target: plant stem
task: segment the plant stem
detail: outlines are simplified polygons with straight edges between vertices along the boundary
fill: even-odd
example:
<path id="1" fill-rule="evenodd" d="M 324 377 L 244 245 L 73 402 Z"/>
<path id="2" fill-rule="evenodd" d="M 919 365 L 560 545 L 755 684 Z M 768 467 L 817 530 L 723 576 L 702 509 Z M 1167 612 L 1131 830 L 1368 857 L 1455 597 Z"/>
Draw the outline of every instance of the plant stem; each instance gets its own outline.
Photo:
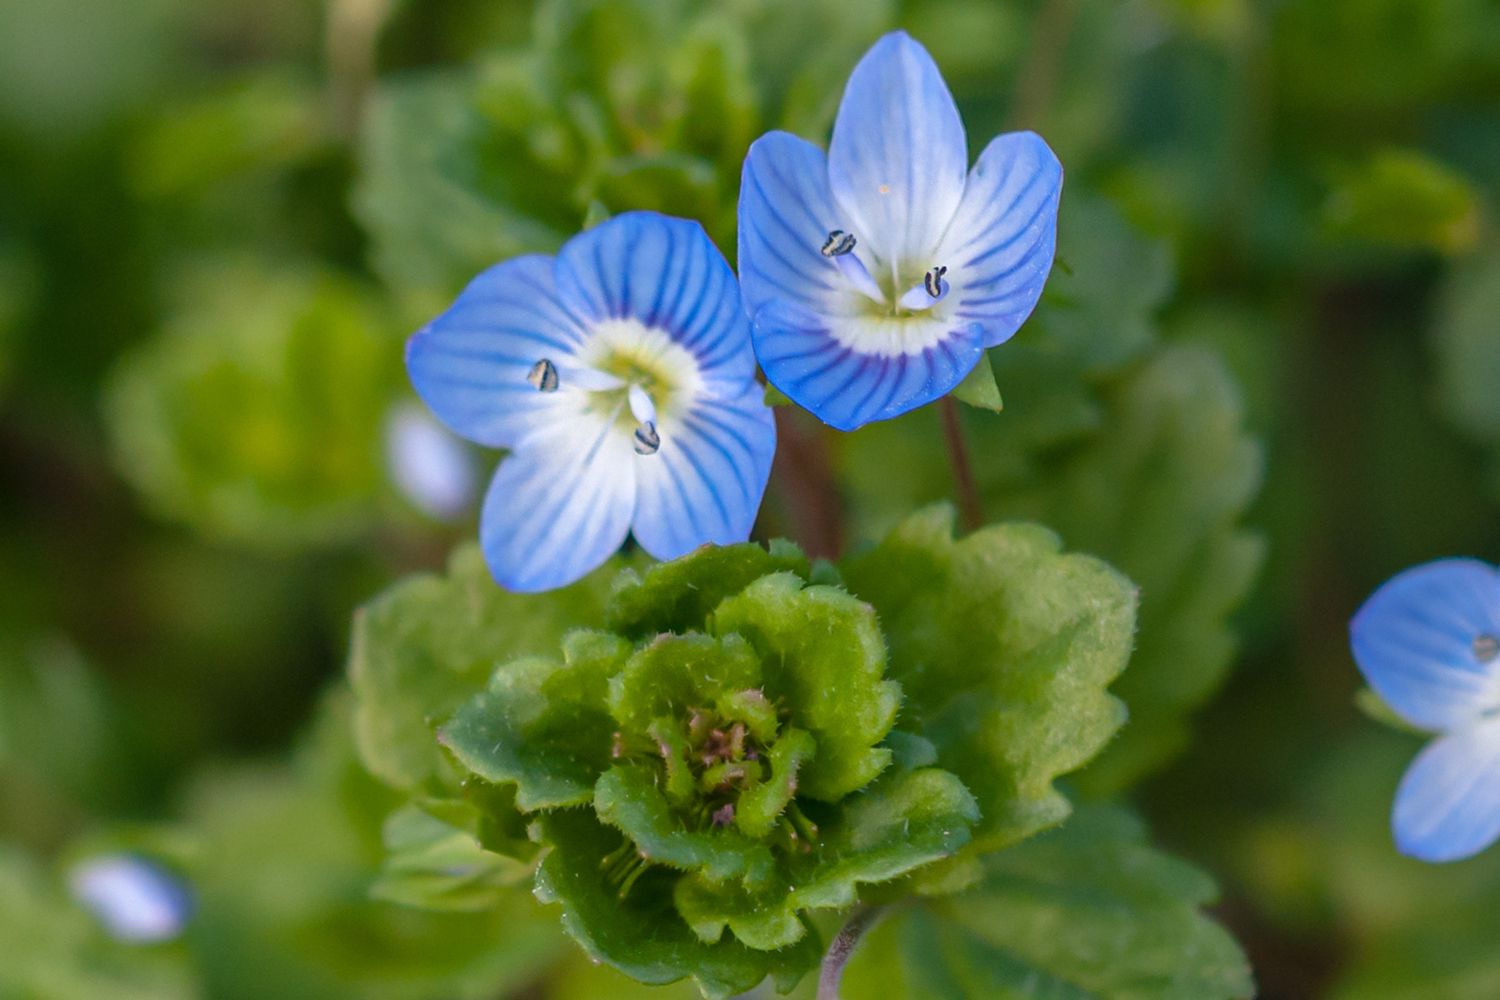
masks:
<path id="1" fill-rule="evenodd" d="M 839 1000 L 840 983 L 844 969 L 861 939 L 885 914 L 887 908 L 880 906 L 870 906 L 856 909 L 835 938 L 824 957 L 819 977 L 816 1000 Z"/>
<path id="2" fill-rule="evenodd" d="M 982 505 L 974 477 L 957 403 L 951 396 L 945 396 L 939 404 L 956 496 L 964 529 L 971 532 L 983 525 L 984 519 Z"/>
<path id="3" fill-rule="evenodd" d="M 843 515 L 837 480 L 833 471 L 825 428 L 789 405 L 776 408 L 775 416 L 778 435 L 778 446 L 773 466 L 772 481 L 783 503 L 788 535 L 811 557 L 835 558 L 842 553 L 844 537 Z"/>

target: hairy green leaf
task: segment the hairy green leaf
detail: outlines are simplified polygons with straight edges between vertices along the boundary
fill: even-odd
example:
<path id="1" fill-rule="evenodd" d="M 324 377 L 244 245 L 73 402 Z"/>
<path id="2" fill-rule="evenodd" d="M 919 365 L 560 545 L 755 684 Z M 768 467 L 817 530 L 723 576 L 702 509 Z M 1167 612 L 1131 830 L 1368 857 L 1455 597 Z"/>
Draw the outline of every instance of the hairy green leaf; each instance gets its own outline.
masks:
<path id="1" fill-rule="evenodd" d="M 604 961 L 643 983 L 664 984 L 692 976 L 707 998 L 724 998 L 750 989 L 770 974 L 786 990 L 820 960 L 817 934 L 807 934 L 795 946 L 779 951 L 754 950 L 731 938 L 705 944 L 677 915 L 672 906 L 670 883 L 656 877 L 666 869 L 648 870 L 622 899 L 618 887 L 606 878 L 601 863 L 619 848 L 620 837 L 585 812 L 568 810 L 546 814 L 537 822 L 543 839 L 556 846 L 539 867 L 536 894 L 545 902 L 562 904 L 564 928 L 597 960 Z"/>
<path id="2" fill-rule="evenodd" d="M 418 576 L 398 583 L 355 613 L 349 676 L 355 695 L 355 735 L 365 767 L 391 786 L 409 791 L 447 773 L 434 733 L 462 703 L 481 690 L 498 665 L 516 657 L 555 653 L 564 633 L 579 622 L 598 620 L 614 569 L 609 566 L 569 587 L 541 595 L 515 595 L 494 584 L 477 546 L 465 546 L 452 555 L 446 576 Z"/>
<path id="3" fill-rule="evenodd" d="M 973 846 L 982 852 L 1012 843 L 1062 820 L 1070 807 L 1051 782 L 1091 760 L 1125 720 L 1124 706 L 1106 691 L 1130 658 L 1136 599 L 1128 580 L 1095 558 L 1063 553 L 1056 535 L 1030 525 L 996 525 L 954 541 L 952 508 L 936 507 L 909 518 L 874 549 L 844 561 L 843 570 L 852 592 L 871 603 L 880 615 L 890 647 L 890 672 L 906 693 L 901 725 L 935 744 L 940 766 L 956 774 L 978 801 L 981 816 Z"/>
<path id="4" fill-rule="evenodd" d="M 593 798 L 593 785 L 610 763 L 614 723 L 607 710 L 608 680 L 623 667 L 630 650 L 628 642 L 607 633 L 576 631 L 565 636 L 561 661 L 534 656 L 513 661 L 498 668 L 485 693 L 464 704 L 441 730 L 441 741 L 465 768 L 490 782 L 516 784 L 516 805 L 524 811 L 584 804 Z"/>
<path id="5" fill-rule="evenodd" d="M 726 597 L 738 593 L 760 577 L 785 570 L 808 580 L 811 572 L 809 562 L 796 546 L 783 540 L 775 540 L 767 548 L 751 543 L 726 546 L 706 546 L 679 560 L 655 564 L 639 572 L 629 571 L 619 573 L 605 613 L 609 629 L 638 638 L 660 633 L 702 630 L 708 617 Z"/>
<path id="6" fill-rule="evenodd" d="M 1231 937 L 1200 911 L 1216 895 L 1211 881 L 1199 871 L 1148 846 L 1139 821 L 1115 807 L 1084 806 L 1062 828 L 991 857 L 983 882 L 968 892 L 894 913 L 864 939 L 845 973 L 845 995 L 932 998 L 1087 1000 L 1224 1000 L 1251 997 L 1254 988 L 1245 959 Z"/>
<path id="7" fill-rule="evenodd" d="M 811 733 L 818 750 L 799 775 L 799 792 L 813 798 L 833 801 L 866 785 L 890 763 L 890 750 L 876 745 L 892 727 L 901 696 L 900 685 L 884 679 L 885 647 L 873 609 L 834 587 L 807 585 L 793 573 L 778 573 L 763 577 L 718 606 L 712 625 L 719 634 L 739 633 L 754 645 L 764 665 L 766 695 L 791 707 L 797 724 Z"/>

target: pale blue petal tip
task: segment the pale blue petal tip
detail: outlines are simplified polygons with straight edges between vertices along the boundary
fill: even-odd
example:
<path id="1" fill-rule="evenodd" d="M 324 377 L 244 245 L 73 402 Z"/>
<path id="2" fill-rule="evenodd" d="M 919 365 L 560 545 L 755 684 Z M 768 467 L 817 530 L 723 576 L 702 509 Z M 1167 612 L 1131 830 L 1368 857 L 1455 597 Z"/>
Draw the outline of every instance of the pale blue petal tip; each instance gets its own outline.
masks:
<path id="1" fill-rule="evenodd" d="M 1392 814 L 1392 829 L 1398 851 L 1423 862 L 1442 863 L 1463 860 L 1485 850 L 1500 836 L 1500 720 L 1488 720 L 1432 741 L 1413 762 L 1399 785 Z"/>
<path id="2" fill-rule="evenodd" d="M 387 420 L 386 435 L 387 463 L 392 481 L 405 499 L 428 516 L 438 520 L 450 520 L 465 512 L 473 501 L 478 484 L 474 462 L 462 444 L 418 405 L 403 404 L 394 408 Z"/>
<path id="3" fill-rule="evenodd" d="M 191 896 L 185 883 L 154 863 L 133 855 L 117 854 L 91 858 L 76 865 L 69 874 L 68 883 L 73 897 L 94 915 L 109 935 L 124 943 L 147 944 L 169 941 L 182 934 L 192 910 Z"/>

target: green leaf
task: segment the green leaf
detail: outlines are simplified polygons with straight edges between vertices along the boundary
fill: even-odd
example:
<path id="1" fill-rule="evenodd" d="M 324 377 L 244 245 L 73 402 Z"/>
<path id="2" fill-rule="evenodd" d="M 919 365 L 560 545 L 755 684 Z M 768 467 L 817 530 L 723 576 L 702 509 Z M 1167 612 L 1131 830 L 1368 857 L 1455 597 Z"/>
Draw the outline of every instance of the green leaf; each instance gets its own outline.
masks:
<path id="1" fill-rule="evenodd" d="M 396 804 L 390 791 L 362 770 L 351 741 L 348 699 L 331 697 L 290 761 L 206 768 L 196 775 L 185 797 L 183 835 L 190 843 L 185 862 L 196 905 L 186 942 L 202 981 L 201 995 L 243 1000 L 269 995 L 334 1000 L 409 1000 L 414 997 L 504 996 L 537 979 L 568 947 L 550 914 L 537 906 L 524 886 L 491 889 L 490 905 L 473 911 L 430 911 L 375 898 L 371 889 L 382 879 L 382 823 Z"/>
<path id="2" fill-rule="evenodd" d="M 351 538 L 373 520 L 386 481 L 378 436 L 399 379 L 399 346 L 377 301 L 364 287 L 336 274 L 223 259 L 178 278 L 184 302 L 167 329 L 125 355 L 110 381 L 105 402 L 117 466 L 161 516 L 186 522 L 215 538 L 271 549 L 326 545 Z"/>
<path id="3" fill-rule="evenodd" d="M 484 687 L 497 665 L 517 657 L 555 653 L 564 633 L 581 621 L 598 620 L 615 568 L 610 565 L 569 587 L 536 596 L 508 593 L 493 582 L 477 546 L 465 546 L 454 553 L 445 576 L 419 576 L 400 582 L 356 612 L 349 669 L 356 704 L 355 733 L 362 760 L 370 771 L 395 788 L 411 790 L 448 773 L 434 733 L 463 703 Z"/>
<path id="4" fill-rule="evenodd" d="M 434 311 L 485 267 L 519 253 L 555 250 L 575 227 L 587 202 L 558 196 L 571 188 L 551 171 L 528 170 L 531 158 L 516 136 L 498 135 L 474 103 L 480 76 L 465 71 L 409 77 L 380 87 L 370 101 L 361 135 L 360 178 L 353 195 L 353 207 L 371 238 L 374 264 L 387 285 Z M 518 109 L 535 105 L 540 98 L 516 95 Z"/>
<path id="5" fill-rule="evenodd" d="M 885 679 L 885 647 L 873 608 L 833 586 L 808 586 L 792 572 L 767 575 L 719 605 L 711 621 L 717 634 L 739 633 L 749 640 L 762 659 L 766 696 L 791 708 L 794 724 L 812 733 L 818 753 L 804 765 L 798 780 L 799 794 L 832 802 L 866 785 L 889 764 L 891 752 L 877 745 L 893 725 L 901 695 L 900 685 Z"/>
<path id="6" fill-rule="evenodd" d="M 847 910 L 859 899 L 860 886 L 885 884 L 935 861 L 951 857 L 968 842 L 970 829 L 979 817 L 977 803 L 954 775 L 935 768 L 892 772 L 841 805 L 821 826 L 812 855 L 793 860 L 783 880 L 792 884 L 789 892 L 781 885 L 760 888 L 716 880 L 697 872 L 678 881 L 674 897 L 677 910 L 704 942 L 718 941 L 727 928 L 741 942 L 762 949 L 783 947 L 801 939 L 804 931 L 797 914 L 804 910 Z"/>
<path id="7" fill-rule="evenodd" d="M 1323 225 L 1330 234 L 1343 238 L 1397 247 L 1427 249 L 1452 255 L 1472 249 L 1480 236 L 1480 197 L 1471 182 L 1445 165 L 1416 150 L 1390 149 L 1375 153 L 1368 161 L 1349 171 L 1332 189 L 1323 208 Z"/>
<path id="8" fill-rule="evenodd" d="M 705 546 L 679 559 L 654 565 L 641 572 L 627 570 L 619 575 L 605 612 L 609 629 L 638 639 L 660 633 L 702 630 L 709 614 L 724 600 L 767 574 L 786 571 L 807 579 L 811 572 L 807 558 L 791 543 L 781 540 L 771 542 L 768 549 L 752 543 L 725 546 Z"/>
<path id="9" fill-rule="evenodd" d="M 398 810 L 389 817 L 384 826 L 385 857 L 380 876 L 370 888 L 374 898 L 430 910 L 476 912 L 493 908 L 499 898 L 530 877 L 533 866 L 482 848 L 474 835 L 440 820 L 413 803 Z"/>
<path id="10" fill-rule="evenodd" d="M 997 376 L 1019 392 L 1025 370 L 1050 360 L 1063 362 L 1077 374 L 1094 375 L 1115 371 L 1146 352 L 1156 340 L 1155 314 L 1171 294 L 1175 281 L 1170 247 L 1164 241 L 1148 239 L 1128 224 L 1110 202 L 1084 193 L 1073 193 L 1064 199 L 1059 212 L 1058 251 L 1069 259 L 1067 270 L 1054 268 L 1039 306 L 1014 340 L 992 353 Z"/>
<path id="11" fill-rule="evenodd" d="M 654 770 L 643 765 L 623 764 L 612 767 L 599 780 L 593 801 L 599 820 L 622 831 L 633 843 L 642 860 L 682 870 L 700 871 L 715 881 L 732 879 L 764 884 L 772 875 L 775 863 L 767 846 L 729 827 L 699 831 L 686 829 L 657 785 Z"/>
<path id="12" fill-rule="evenodd" d="M 1003 419 L 972 411 L 962 413 L 985 509 L 1046 523 L 1072 548 L 1104 558 L 1141 586 L 1139 645 L 1115 692 L 1129 706 L 1131 721 L 1101 757 L 1076 779 L 1091 794 L 1108 794 L 1122 789 L 1171 758 L 1187 742 L 1191 713 L 1218 690 L 1236 648 L 1232 614 L 1245 601 L 1263 559 L 1263 544 L 1242 522 L 1261 485 L 1263 461 L 1259 443 L 1246 431 L 1246 416 L 1238 388 L 1219 356 L 1206 347 L 1183 344 L 1158 349 L 1136 364 L 1089 387 L 1070 370 L 1031 369 L 1017 384 L 1036 399 L 1012 393 Z M 933 442 L 941 436 L 935 417 L 920 413 L 842 437 L 845 467 L 855 474 L 853 510 L 864 513 L 863 532 L 887 531 L 907 506 L 945 497 L 951 479 Z M 1036 402 L 1053 393 L 1086 401 L 1079 425 L 1055 438 L 1039 426 L 1058 416 L 1031 412 Z M 993 352 L 998 363 L 1011 346 Z"/>
<path id="13" fill-rule="evenodd" d="M 844 975 L 845 995 L 950 998 L 1081 1000 L 1223 1000 L 1251 997 L 1254 987 L 1243 956 L 1231 937 L 1200 911 L 1216 895 L 1211 881 L 1199 871 L 1148 846 L 1140 822 L 1117 808 L 1095 806 L 1080 809 L 1064 827 L 991 857 L 983 883 L 966 893 L 898 912 L 879 925 L 861 943 Z"/>
<path id="14" fill-rule="evenodd" d="M 622 900 L 616 887 L 605 878 L 600 863 L 620 846 L 620 837 L 585 812 L 563 811 L 545 814 L 538 822 L 543 840 L 556 846 L 543 861 L 537 877 L 537 896 L 544 902 L 562 904 L 564 927 L 595 960 L 606 962 L 642 983 L 665 984 L 692 976 L 706 997 L 721 998 L 749 990 L 770 974 L 785 991 L 821 959 L 817 934 L 807 934 L 796 945 L 781 951 L 756 951 L 730 938 L 707 945 L 681 920 L 672 906 L 669 884 L 655 877 L 666 869 L 647 870 Z"/>
<path id="15" fill-rule="evenodd" d="M 1232 661 L 1236 641 L 1228 619 L 1247 594 L 1264 557 L 1261 539 L 1239 523 L 1261 485 L 1263 462 L 1260 445 L 1246 433 L 1239 391 L 1218 356 L 1204 348 L 1174 345 L 1101 392 L 1109 418 L 1093 439 L 1058 455 L 1047 479 L 1031 487 L 984 491 L 992 509 L 1004 509 L 1018 516 L 1044 518 L 1071 546 L 1109 560 L 1140 587 L 1139 637 L 1130 668 L 1113 690 L 1129 707 L 1131 720 L 1100 760 L 1079 776 L 1080 787 L 1096 795 L 1117 792 L 1177 753 L 1188 739 L 1190 714 L 1216 691 Z"/>
<path id="16" fill-rule="evenodd" d="M 952 509 L 933 507 L 908 519 L 874 549 L 846 560 L 842 570 L 852 592 L 875 606 L 890 644 L 889 672 L 907 693 L 901 723 L 937 746 L 939 766 L 956 774 L 977 800 L 982 818 L 975 831 L 974 850 L 987 851 L 1010 844 L 1062 820 L 1070 806 L 1051 782 L 1091 760 L 1125 720 L 1124 706 L 1105 690 L 1125 666 L 1132 644 L 1136 595 L 1128 580 L 1094 557 L 1063 553 L 1057 536 L 1031 525 L 990 526 L 956 542 L 952 536 Z"/>
<path id="17" fill-rule="evenodd" d="M 575 631 L 564 637 L 562 661 L 538 657 L 526 657 L 500 666 L 485 692 L 463 705 L 440 731 L 440 740 L 466 769 L 493 783 L 515 783 L 517 806 L 524 811 L 583 804 L 592 800 L 594 783 L 610 764 L 614 722 L 607 711 L 608 679 L 621 669 L 630 651 L 629 643 L 608 633 Z"/>
<path id="18" fill-rule="evenodd" d="M 1003 409 L 1003 403 L 990 361 L 988 352 L 982 352 L 975 368 L 951 392 L 954 397 L 976 408 L 998 412 Z"/>
<path id="19" fill-rule="evenodd" d="M 894 771 L 842 804 L 838 815 L 823 826 L 820 864 L 791 896 L 795 906 L 810 908 L 847 908 L 856 902 L 858 885 L 884 883 L 959 852 L 969 841 L 971 832 L 981 821 L 979 802 L 956 776 L 937 767 Z"/>
<path id="20" fill-rule="evenodd" d="M 742 637 L 732 635 L 719 638 L 697 634 L 680 636 L 662 635 L 630 657 L 619 674 L 610 679 L 609 711 L 624 732 L 646 733 L 658 718 L 675 716 L 683 706 L 709 706 L 732 694 L 759 688 L 762 681 L 760 660 Z"/>

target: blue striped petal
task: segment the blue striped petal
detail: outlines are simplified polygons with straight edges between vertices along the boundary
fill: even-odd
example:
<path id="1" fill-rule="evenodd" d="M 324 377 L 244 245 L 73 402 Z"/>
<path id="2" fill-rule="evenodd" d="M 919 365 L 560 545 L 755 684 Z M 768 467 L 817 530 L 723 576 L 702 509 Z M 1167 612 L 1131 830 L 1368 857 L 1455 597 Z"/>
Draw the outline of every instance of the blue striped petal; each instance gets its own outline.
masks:
<path id="1" fill-rule="evenodd" d="M 1500 657 L 1489 656 L 1482 638 L 1500 639 L 1500 576 L 1492 566 L 1472 559 L 1450 559 L 1425 564 L 1400 573 L 1380 587 L 1355 614 L 1350 627 L 1353 655 L 1366 680 L 1391 708 L 1412 724 L 1435 731 L 1462 727 L 1500 705 Z"/>
<path id="2" fill-rule="evenodd" d="M 749 328 L 742 309 L 738 284 L 728 264 L 697 222 L 644 211 L 623 213 L 571 239 L 559 252 L 557 270 L 559 293 L 593 319 L 634 319 L 649 327 L 663 329 L 695 355 L 704 378 L 748 379 L 754 377 L 754 357 L 748 348 Z"/>
<path id="3" fill-rule="evenodd" d="M 660 428 L 661 443 L 658 453 L 636 457 L 638 496 L 632 532 L 645 551 L 660 560 L 675 559 L 706 543 L 729 544 L 746 540 L 753 526 L 769 475 L 776 442 L 773 412 L 763 403 L 763 389 L 751 379 L 736 394 L 718 398 L 701 396 L 683 417 L 665 419 Z"/>
<path id="4" fill-rule="evenodd" d="M 758 358 L 767 378 L 791 399 L 836 429 L 850 431 L 868 422 L 891 418 L 943 396 L 959 383 L 977 363 L 982 349 L 973 329 L 953 329 L 925 350 L 899 353 L 871 353 L 851 348 L 833 335 L 832 324 L 855 324 L 858 320 L 819 317 L 789 302 L 774 302 L 755 314 L 753 334 Z"/>
<path id="5" fill-rule="evenodd" d="M 496 447 L 514 447 L 534 428 L 546 423 L 559 402 L 554 394 L 539 393 L 527 382 L 527 373 L 544 356 L 560 364 L 574 354 L 584 338 L 580 320 L 556 296 L 552 258 L 534 255 L 513 259 L 483 272 L 460 295 L 451 307 L 407 342 L 406 363 L 413 386 L 434 414 L 457 434 L 479 443 Z"/>
<path id="6" fill-rule="evenodd" d="M 738 213 L 738 262 L 744 303 L 751 315 L 772 301 L 786 298 L 821 313 L 850 313 L 859 303 L 848 295 L 848 280 L 820 250 L 832 230 L 852 230 L 853 221 L 835 202 L 829 186 L 826 155 L 813 144 L 784 132 L 770 132 L 753 142 L 744 163 Z M 856 245 L 855 255 L 865 253 L 862 245 Z"/>
<path id="7" fill-rule="evenodd" d="M 1466 859 L 1487 847 L 1500 837 L 1500 720 L 1490 719 L 1434 740 L 1415 760 L 1399 784 L 1392 816 L 1392 828 L 1399 851 L 1427 862 L 1445 862 Z"/>
<path id="8" fill-rule="evenodd" d="M 1062 182 L 1062 166 L 1045 142 L 1033 132 L 1020 132 L 999 136 L 987 146 L 970 175 L 958 210 L 933 259 L 949 267 L 948 276 L 958 300 L 957 317 L 980 323 L 985 329 L 985 347 L 993 347 L 1009 339 L 1030 315 L 1050 274 L 1055 252 L 1057 218 Z"/>
<path id="9" fill-rule="evenodd" d="M 954 216 L 964 191 L 969 158 L 964 129 L 953 98 L 928 52 L 903 31 L 885 35 L 862 58 L 849 79 L 833 129 L 828 158 L 831 188 L 840 205 L 854 217 L 855 232 L 883 263 L 928 259 Z"/>
<path id="10" fill-rule="evenodd" d="M 575 415 L 530 436 L 525 447 L 503 461 L 488 490 L 481 517 L 480 537 L 484 554 L 495 580 L 508 589 L 521 592 L 541 591 L 567 585 L 602 564 L 624 542 L 635 508 L 636 486 L 634 456 L 627 436 L 598 418 Z"/>

